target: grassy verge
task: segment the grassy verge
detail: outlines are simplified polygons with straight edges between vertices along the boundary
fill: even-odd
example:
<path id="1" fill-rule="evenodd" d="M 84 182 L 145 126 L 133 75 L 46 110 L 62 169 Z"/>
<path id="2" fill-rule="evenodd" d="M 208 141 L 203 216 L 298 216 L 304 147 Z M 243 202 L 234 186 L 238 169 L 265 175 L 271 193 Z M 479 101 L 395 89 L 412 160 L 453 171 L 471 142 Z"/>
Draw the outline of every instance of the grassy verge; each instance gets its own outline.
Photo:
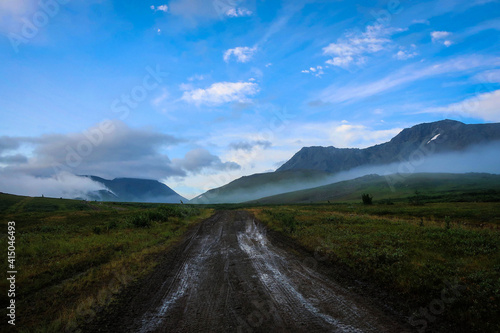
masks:
<path id="1" fill-rule="evenodd" d="M 317 252 L 330 263 L 345 267 L 359 279 L 369 280 L 406 303 L 409 322 L 418 330 L 438 331 L 450 323 L 461 332 L 500 332 L 500 322 L 498 318 L 500 294 L 500 236 L 498 224 L 484 222 L 484 214 L 499 215 L 498 203 L 468 203 L 463 206 L 452 203 L 440 203 L 433 206 L 413 206 L 401 204 L 388 206 L 340 205 L 308 205 L 256 207 L 249 209 L 271 229 L 285 234 L 310 251 Z"/>
<path id="2" fill-rule="evenodd" d="M 42 198 L 25 198 L 17 200 L 11 198 L 9 204 L 3 203 L 2 229 L 7 230 L 7 221 L 16 221 L 16 245 L 18 274 L 16 299 L 17 315 L 16 326 L 23 332 L 48 332 L 73 331 L 79 326 L 94 319 L 97 312 L 111 302 L 114 296 L 132 282 L 150 272 L 160 260 L 160 255 L 180 239 L 190 227 L 213 213 L 211 209 L 202 209 L 187 205 L 156 205 L 107 203 L 103 204 L 70 200 Z M 2 237 L 0 247 L 7 248 L 6 238 Z M 1 288 L 6 291 L 6 284 L 2 280 Z"/>

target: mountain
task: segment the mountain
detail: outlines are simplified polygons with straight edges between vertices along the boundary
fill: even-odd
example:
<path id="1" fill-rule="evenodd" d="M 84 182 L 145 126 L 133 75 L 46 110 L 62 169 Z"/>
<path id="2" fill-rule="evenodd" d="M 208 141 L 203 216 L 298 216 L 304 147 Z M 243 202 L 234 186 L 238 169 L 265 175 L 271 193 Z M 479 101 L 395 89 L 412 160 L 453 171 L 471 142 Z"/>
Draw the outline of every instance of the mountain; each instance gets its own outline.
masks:
<path id="1" fill-rule="evenodd" d="M 363 149 L 326 147 L 304 147 L 288 161 L 275 171 L 279 172 L 293 170 L 316 170 L 334 173 L 365 165 L 380 165 L 407 160 L 414 152 L 419 151 L 424 154 L 450 152 L 463 150 L 469 146 L 500 140 L 500 123 L 484 124 L 466 124 L 451 120 L 444 120 L 436 122 L 420 124 L 404 130 L 388 142 Z"/>
<path id="2" fill-rule="evenodd" d="M 481 173 L 451 174 L 447 173 L 418 173 L 414 174 L 394 175 L 387 176 L 368 175 L 350 180 L 338 182 L 314 188 L 285 193 L 252 201 L 261 204 L 291 204 L 325 202 L 361 202 L 361 195 L 367 193 L 373 196 L 375 202 L 382 200 L 403 200 L 415 196 L 416 190 L 424 200 L 438 200 L 444 197 L 449 201 L 500 201 L 500 175 Z M 400 180 L 399 182 L 388 181 L 388 176 Z"/>
<path id="3" fill-rule="evenodd" d="M 260 198 L 319 186 L 353 178 L 372 173 L 403 172 L 387 170 L 371 171 L 359 167 L 370 167 L 378 166 L 384 168 L 396 162 L 406 161 L 428 155 L 447 157 L 444 153 L 462 152 L 477 145 L 491 143 L 495 141 L 500 142 L 500 123 L 490 124 L 466 124 L 451 120 L 445 120 L 436 122 L 421 124 L 405 129 L 388 142 L 363 149 L 326 147 L 304 147 L 289 160 L 274 172 L 258 174 L 239 178 L 226 185 L 209 191 L 193 199 L 191 203 L 236 203 L 255 200 Z M 483 172 L 497 173 L 488 170 Z M 438 170 L 444 172 L 448 170 Z"/>
<path id="4" fill-rule="evenodd" d="M 253 200 L 261 197 L 274 195 L 276 194 L 308 188 L 324 184 L 329 175 L 328 173 L 322 171 L 310 170 L 291 170 L 278 173 L 272 172 L 256 174 L 239 178 L 221 187 L 210 190 L 199 196 L 191 200 L 190 203 L 198 204 L 219 203 L 236 203 Z"/>
<path id="5" fill-rule="evenodd" d="M 95 176 L 85 176 L 95 181 L 102 184 L 109 190 L 102 190 L 89 194 L 89 197 L 96 200 L 109 201 L 136 202 L 169 203 L 180 203 L 180 201 L 186 202 L 186 199 L 164 184 L 155 180 L 131 178 L 116 178 L 112 180 L 109 180 Z"/>

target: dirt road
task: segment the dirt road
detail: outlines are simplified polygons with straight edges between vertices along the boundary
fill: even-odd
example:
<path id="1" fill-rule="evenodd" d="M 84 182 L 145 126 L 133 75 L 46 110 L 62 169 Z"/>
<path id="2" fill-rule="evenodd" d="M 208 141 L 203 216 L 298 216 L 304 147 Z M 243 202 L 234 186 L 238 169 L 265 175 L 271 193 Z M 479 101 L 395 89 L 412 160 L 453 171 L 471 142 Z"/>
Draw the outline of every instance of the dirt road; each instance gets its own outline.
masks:
<path id="1" fill-rule="evenodd" d="M 228 211 L 218 213 L 200 224 L 151 276 L 132 296 L 96 327 L 91 331 L 123 332 L 320 332 L 405 332 L 404 328 L 358 296 L 354 295 L 315 270 L 302 264 L 302 259 L 272 244 L 266 236 L 265 228 L 255 222 L 249 213 L 242 211 Z"/>

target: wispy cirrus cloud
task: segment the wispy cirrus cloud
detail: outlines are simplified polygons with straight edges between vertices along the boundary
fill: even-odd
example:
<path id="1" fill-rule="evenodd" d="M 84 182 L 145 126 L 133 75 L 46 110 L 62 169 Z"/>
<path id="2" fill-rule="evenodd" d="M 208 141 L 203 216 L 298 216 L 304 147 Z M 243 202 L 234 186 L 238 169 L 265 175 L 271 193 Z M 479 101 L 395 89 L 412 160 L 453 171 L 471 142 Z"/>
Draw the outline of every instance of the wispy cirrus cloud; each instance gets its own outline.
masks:
<path id="1" fill-rule="evenodd" d="M 254 141 L 245 141 L 233 142 L 229 144 L 229 148 L 232 150 L 237 150 L 250 151 L 257 147 L 264 149 L 270 148 L 272 145 L 271 141 L 265 140 L 258 140 Z"/>
<path id="2" fill-rule="evenodd" d="M 342 86 L 335 84 L 328 87 L 318 94 L 318 100 L 324 102 L 337 103 L 358 101 L 368 97 L 398 88 L 415 81 L 447 73 L 457 73 L 466 72 L 473 69 L 490 68 L 488 67 L 500 66 L 500 57 L 469 56 L 462 56 L 442 62 L 429 65 L 414 64 L 406 66 L 401 69 L 382 78 L 366 84 L 357 84 Z"/>
<path id="3" fill-rule="evenodd" d="M 258 93 L 259 91 L 259 85 L 253 82 L 218 82 L 205 89 L 195 89 L 184 92 L 182 99 L 187 102 L 199 105 L 202 104 L 219 105 L 232 102 L 247 103 L 250 101 L 250 97 Z"/>
<path id="4" fill-rule="evenodd" d="M 495 91 L 483 93 L 456 103 L 445 106 L 428 108 L 420 113 L 434 113 L 446 115 L 455 114 L 461 116 L 465 116 L 477 118 L 487 121 L 500 122 L 500 90 L 495 90 Z"/>

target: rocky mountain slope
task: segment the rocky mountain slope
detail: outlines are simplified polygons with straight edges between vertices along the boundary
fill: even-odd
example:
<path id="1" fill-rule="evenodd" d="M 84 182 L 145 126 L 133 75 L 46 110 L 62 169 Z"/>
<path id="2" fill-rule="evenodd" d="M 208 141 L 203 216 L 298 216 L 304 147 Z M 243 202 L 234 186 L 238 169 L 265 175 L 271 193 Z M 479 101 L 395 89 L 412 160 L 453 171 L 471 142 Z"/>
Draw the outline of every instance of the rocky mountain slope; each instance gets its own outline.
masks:
<path id="1" fill-rule="evenodd" d="M 288 161 L 275 171 L 279 172 L 290 170 L 318 170 L 332 173 L 349 170 L 353 168 L 365 165 L 382 165 L 408 159 L 413 152 L 420 150 L 425 155 L 463 150 L 469 146 L 500 140 L 500 123 L 486 124 L 466 124 L 451 120 L 445 120 L 436 122 L 420 124 L 404 130 L 388 142 L 363 149 L 324 147 L 304 147 Z"/>

